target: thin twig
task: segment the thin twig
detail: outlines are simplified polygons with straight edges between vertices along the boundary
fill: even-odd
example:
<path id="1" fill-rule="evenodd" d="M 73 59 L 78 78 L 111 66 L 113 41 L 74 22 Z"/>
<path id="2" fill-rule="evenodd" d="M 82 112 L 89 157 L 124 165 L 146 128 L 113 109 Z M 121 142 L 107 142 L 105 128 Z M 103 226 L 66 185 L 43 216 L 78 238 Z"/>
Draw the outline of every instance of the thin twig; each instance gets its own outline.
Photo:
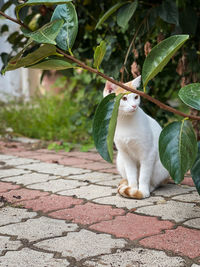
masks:
<path id="1" fill-rule="evenodd" d="M 116 81 L 113 79 L 95 69 L 89 66 L 72 56 L 67 54 L 61 50 L 62 49 L 57 48 L 57 52 L 61 54 L 66 58 L 74 62 L 84 69 L 85 69 L 100 76 L 106 80 L 107 80 L 116 85 L 126 90 L 137 94 L 148 100 L 153 103 L 160 107 L 162 109 L 169 111 L 173 113 L 181 116 L 185 118 L 189 118 L 193 120 L 200 120 L 200 116 L 186 114 L 171 107 L 150 96 L 143 92 L 129 87 L 120 82 Z M 5 14 L 1 11 L 0 10 L 0 15 L 1 15 L 14 22 L 26 28 L 29 28 L 21 22 L 10 17 Z"/>
<path id="2" fill-rule="evenodd" d="M 193 120 L 200 120 L 200 116 L 198 116 L 186 114 L 167 105 L 158 100 L 143 92 L 129 87 L 120 82 L 116 81 L 113 79 L 95 69 L 87 65 L 74 57 L 67 54 L 61 50 L 62 49 L 57 48 L 57 52 L 61 54 L 66 58 L 74 62 L 84 69 L 85 69 L 100 76 L 106 80 L 107 80 L 116 85 L 126 90 L 137 94 L 155 104 L 161 108 L 161 109 L 166 110 L 173 113 L 183 117 L 185 118 L 189 118 Z"/>
<path id="3" fill-rule="evenodd" d="M 4 16 L 4 17 L 13 22 L 18 24 L 23 27 L 30 30 L 27 25 L 26 25 L 20 21 L 13 18 L 7 15 L 1 11 L 0 10 L 0 15 Z"/>
<path id="4" fill-rule="evenodd" d="M 129 46 L 127 52 L 125 56 L 125 58 L 122 69 L 121 76 L 121 82 L 123 82 L 124 74 L 124 70 L 126 66 L 129 54 L 130 54 L 130 51 L 134 43 L 139 31 L 140 31 L 140 29 L 146 20 L 149 15 L 151 11 L 151 8 L 147 13 L 147 14 L 138 27 Z"/>

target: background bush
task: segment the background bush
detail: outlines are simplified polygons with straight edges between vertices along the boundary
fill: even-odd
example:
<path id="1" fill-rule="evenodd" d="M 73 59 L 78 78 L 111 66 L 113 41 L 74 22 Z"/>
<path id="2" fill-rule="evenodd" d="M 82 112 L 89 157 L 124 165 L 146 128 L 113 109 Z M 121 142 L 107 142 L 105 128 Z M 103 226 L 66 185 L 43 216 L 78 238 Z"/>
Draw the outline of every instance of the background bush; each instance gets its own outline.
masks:
<path id="1" fill-rule="evenodd" d="M 140 74 L 142 64 L 146 56 L 152 47 L 163 39 L 175 34 L 189 34 L 190 38 L 184 46 L 157 77 L 150 83 L 149 89 L 149 94 L 163 102 L 180 109 L 185 109 L 178 99 L 177 94 L 180 87 L 191 82 L 197 82 L 200 80 L 199 63 L 199 50 L 200 40 L 199 33 L 200 27 L 199 18 L 200 8 L 199 1 L 186 0 L 138 1 L 137 8 L 127 25 L 121 25 L 118 18 L 123 17 L 124 11 L 130 3 L 121 7 L 115 12 L 101 25 L 96 30 L 95 28 L 101 16 L 119 1 L 115 0 L 108 1 L 76 0 L 74 2 L 78 14 L 79 26 L 78 35 L 74 45 L 73 52 L 76 57 L 92 65 L 94 48 L 104 39 L 107 43 L 107 48 L 106 55 L 101 65 L 101 71 L 114 78 L 125 82 Z M 76 136 L 75 131 L 87 127 L 86 134 L 90 134 L 91 121 L 102 91 L 105 82 L 89 73 L 87 77 L 76 75 L 76 70 L 68 70 L 60 72 L 69 79 L 65 94 L 67 106 L 74 101 L 77 109 L 74 113 L 70 113 L 71 119 L 64 119 L 69 112 L 54 124 L 58 127 L 61 122 L 71 132 L 71 136 Z M 43 6 L 24 7 L 20 13 L 20 19 L 26 23 L 33 31 L 50 20 L 54 8 Z M 169 120 L 173 120 L 174 115 L 159 109 L 159 107 L 147 101 L 143 100 L 143 107 L 147 113 L 155 118 L 164 126 Z M 9 36 L 8 40 L 12 45 L 13 50 L 10 54 L 4 53 L 0 55 L 4 63 L 13 55 L 13 51 L 17 51 L 19 47 L 23 47 L 26 42 L 20 32 L 15 32 Z M 70 89 L 70 84 L 74 84 L 76 78 L 83 86 L 80 93 Z M 18 1 L 8 1 L 2 8 L 3 11 L 11 4 L 16 4 Z M 48 138 L 60 138 L 58 132 L 56 136 L 51 130 Z M 127 52 L 130 44 L 133 39 L 133 44 L 128 55 Z M 2 25 L 1 32 L 7 31 L 6 26 Z M 198 135 L 199 126 L 197 123 L 196 130 Z M 55 101 L 61 101 L 61 108 L 63 104 L 63 99 Z M 124 65 L 126 55 L 128 60 Z M 90 122 L 86 125 L 88 118 Z M 82 142 L 82 136 L 79 141 Z M 78 125 L 82 122 L 82 126 Z M 78 84 L 74 87 L 77 88 Z"/>

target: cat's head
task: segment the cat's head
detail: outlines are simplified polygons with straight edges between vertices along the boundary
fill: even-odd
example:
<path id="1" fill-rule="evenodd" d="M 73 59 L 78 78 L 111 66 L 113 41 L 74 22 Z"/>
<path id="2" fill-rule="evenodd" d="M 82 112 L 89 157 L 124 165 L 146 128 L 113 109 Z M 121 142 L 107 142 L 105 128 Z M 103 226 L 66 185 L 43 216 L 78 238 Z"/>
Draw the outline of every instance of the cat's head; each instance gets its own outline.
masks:
<path id="1" fill-rule="evenodd" d="M 111 83 L 112 82 L 107 81 L 104 89 L 103 94 L 104 97 L 108 95 L 109 94 L 114 93 L 117 95 L 121 93 L 127 93 L 127 94 L 123 96 L 120 102 L 119 111 L 119 113 L 126 115 L 133 114 L 133 112 L 137 110 L 137 109 L 140 104 L 140 97 L 138 94 L 132 93 L 127 92 L 126 90 Z M 124 84 L 127 86 L 136 89 L 139 87 L 140 87 L 141 81 L 141 76 L 139 76 L 133 80 Z"/>

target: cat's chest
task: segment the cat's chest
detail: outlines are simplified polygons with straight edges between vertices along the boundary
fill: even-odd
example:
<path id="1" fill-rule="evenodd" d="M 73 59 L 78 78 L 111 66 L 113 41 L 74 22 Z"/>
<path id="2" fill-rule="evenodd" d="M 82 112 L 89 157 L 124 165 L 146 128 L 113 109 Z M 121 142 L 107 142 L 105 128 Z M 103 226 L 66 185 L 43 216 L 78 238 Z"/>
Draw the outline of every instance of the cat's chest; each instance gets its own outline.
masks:
<path id="1" fill-rule="evenodd" d="M 116 145 L 120 145 L 129 147 L 133 147 L 141 145 L 143 142 L 142 138 L 138 134 L 133 132 L 129 134 L 124 132 L 116 132 L 114 140 L 116 144 Z"/>
<path id="2" fill-rule="evenodd" d="M 141 121 L 132 120 L 129 121 L 121 123 L 117 123 L 117 125 L 114 140 L 117 146 L 121 146 L 134 149 L 132 148 L 142 147 L 146 145 L 151 143 L 152 135 L 150 128 L 148 126 L 148 121 L 143 121 L 141 124 Z"/>

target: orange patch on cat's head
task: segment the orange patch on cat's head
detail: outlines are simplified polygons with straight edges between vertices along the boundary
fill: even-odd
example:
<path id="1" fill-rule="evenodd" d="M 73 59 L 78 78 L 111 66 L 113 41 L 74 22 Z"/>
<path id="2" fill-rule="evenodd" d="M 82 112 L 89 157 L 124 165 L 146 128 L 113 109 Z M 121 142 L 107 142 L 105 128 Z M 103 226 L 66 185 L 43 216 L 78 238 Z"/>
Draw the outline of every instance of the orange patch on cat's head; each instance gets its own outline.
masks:
<path id="1" fill-rule="evenodd" d="M 130 93 L 130 91 L 128 91 L 120 87 L 117 87 L 116 91 L 115 89 L 115 93 L 116 95 Z M 132 86 L 132 82 L 131 81 L 124 84 L 125 85 L 133 89 L 137 89 Z"/>

